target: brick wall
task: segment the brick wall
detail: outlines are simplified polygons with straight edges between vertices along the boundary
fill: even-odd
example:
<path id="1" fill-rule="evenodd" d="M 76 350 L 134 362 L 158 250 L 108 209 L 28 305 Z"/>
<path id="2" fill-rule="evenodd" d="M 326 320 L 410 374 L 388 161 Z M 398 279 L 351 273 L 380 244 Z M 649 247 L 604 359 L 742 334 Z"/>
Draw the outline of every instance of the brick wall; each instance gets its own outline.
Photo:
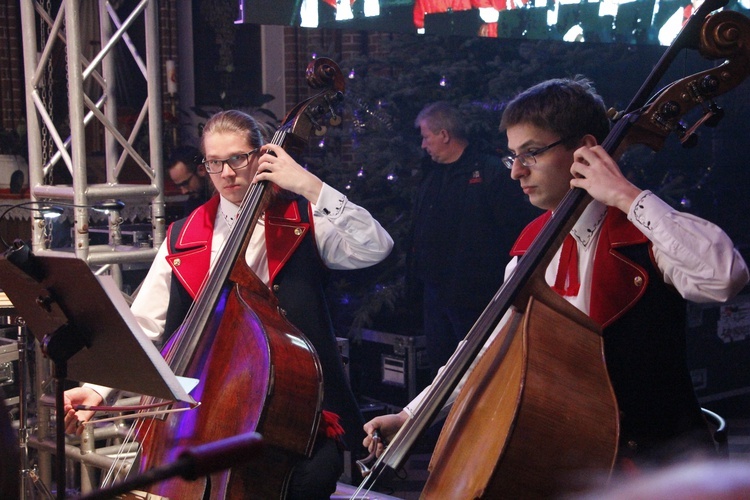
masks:
<path id="1" fill-rule="evenodd" d="M 166 136 L 171 137 L 173 147 L 177 147 L 180 142 L 178 135 L 179 124 L 178 109 L 180 109 L 179 96 L 179 90 L 171 96 L 168 92 L 169 88 L 168 78 L 177 78 L 180 63 L 178 53 L 178 29 L 176 0 L 160 0 L 159 5 L 159 35 L 160 39 L 159 48 L 160 53 L 163 107 L 163 116 L 165 117 L 164 130 Z M 167 61 L 174 61 L 174 71 L 171 76 L 167 70 Z"/>
<path id="2" fill-rule="evenodd" d="M 320 29 L 313 30 L 301 28 L 287 27 L 285 31 L 286 87 L 286 100 L 290 103 L 298 102 L 311 94 L 304 78 L 304 68 L 311 59 L 314 52 L 324 51 L 326 56 L 346 60 L 366 54 L 377 56 L 381 54 L 382 40 L 396 35 L 385 33 Z"/>
<path id="3" fill-rule="evenodd" d="M 25 112 L 21 41 L 20 32 L 20 15 L 17 0 L 0 0 L 0 128 L 8 129 L 17 127 L 24 120 Z"/>

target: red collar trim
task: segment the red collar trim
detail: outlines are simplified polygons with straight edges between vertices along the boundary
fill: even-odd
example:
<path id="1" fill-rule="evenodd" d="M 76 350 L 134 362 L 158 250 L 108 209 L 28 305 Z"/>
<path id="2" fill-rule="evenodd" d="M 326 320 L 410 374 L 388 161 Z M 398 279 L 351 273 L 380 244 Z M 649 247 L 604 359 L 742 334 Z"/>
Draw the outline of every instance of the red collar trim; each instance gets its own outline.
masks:
<path id="1" fill-rule="evenodd" d="M 311 228 L 311 224 L 302 222 L 298 202 L 291 200 L 284 203 L 277 203 L 268 208 L 265 219 L 265 233 L 269 273 L 269 282 L 273 283 L 280 271 L 300 244 L 307 233 Z M 309 212 L 309 219 L 312 220 L 312 214 Z"/>
<path id="2" fill-rule="evenodd" d="M 200 246 L 210 247 L 215 218 L 220 204 L 220 197 L 216 195 L 189 215 L 175 244 L 176 250 L 182 250 Z"/>
<path id="3" fill-rule="evenodd" d="M 620 317 L 632 307 L 642 296 L 648 284 L 648 275 L 644 269 L 627 259 L 618 252 L 617 248 L 639 244 L 648 243 L 648 238 L 627 220 L 627 216 L 619 210 L 609 210 L 602 226 L 597 245 L 592 281 L 592 287 L 596 290 L 608 290 L 607 293 L 591 294 L 590 316 L 605 327 Z M 533 221 L 524 229 L 511 250 L 511 255 L 520 256 L 525 253 L 551 216 L 551 212 L 546 212 Z"/>
<path id="4" fill-rule="evenodd" d="M 211 239 L 213 232 L 214 222 L 219 205 L 220 197 L 216 195 L 189 215 L 175 243 L 176 253 L 168 255 L 166 258 L 172 269 L 175 276 L 188 292 L 192 298 L 196 297 L 208 273 L 210 260 L 211 246 Z M 167 242 L 171 239 L 172 226 L 171 225 L 167 235 Z"/>
<path id="5" fill-rule="evenodd" d="M 215 219 L 219 206 L 219 197 L 217 195 L 193 212 L 185 223 L 175 244 L 176 253 L 166 257 L 175 275 L 191 296 L 195 298 L 209 270 L 212 237 Z M 298 204 L 292 200 L 287 202 L 275 204 L 266 210 L 265 221 L 265 233 L 270 282 L 273 283 L 278 274 L 312 227 L 311 223 L 302 223 Z"/>
<path id="6" fill-rule="evenodd" d="M 548 211 L 535 219 L 524 228 L 511 249 L 510 254 L 512 256 L 519 256 L 525 254 L 533 241 L 552 215 L 552 211 Z"/>

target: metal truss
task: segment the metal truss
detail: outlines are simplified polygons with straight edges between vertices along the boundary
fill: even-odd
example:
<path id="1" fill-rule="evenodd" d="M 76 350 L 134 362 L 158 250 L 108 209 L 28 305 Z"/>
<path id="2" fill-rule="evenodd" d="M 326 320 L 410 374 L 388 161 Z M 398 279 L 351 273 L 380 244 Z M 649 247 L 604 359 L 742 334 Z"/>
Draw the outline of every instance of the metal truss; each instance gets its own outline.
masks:
<path id="1" fill-rule="evenodd" d="M 116 280 L 121 280 L 121 264 L 152 261 L 165 235 L 165 200 L 163 191 L 162 110 L 161 68 L 158 43 L 158 1 L 140 0 L 125 19 L 121 20 L 111 2 L 103 0 L 63 0 L 56 14 L 49 13 L 51 1 L 21 0 L 20 6 L 26 91 L 30 192 L 32 202 L 59 204 L 72 209 L 74 228 L 73 249 L 76 256 L 100 271 L 110 272 Z M 130 134 L 126 137 L 118 130 L 115 68 L 123 52 L 132 56 L 145 82 L 147 94 Z M 152 221 L 152 247 L 145 248 L 121 246 L 120 225 L 123 221 L 118 200 L 129 206 L 143 206 Z M 54 121 L 49 109 L 47 69 L 64 55 L 68 92 L 68 113 L 56 112 L 56 116 L 68 116 L 64 134 Z M 88 184 L 86 133 L 102 133 L 91 130 L 96 122 L 102 125 L 106 183 Z M 91 9 L 93 3 L 97 3 L 100 31 L 100 51 L 88 60 L 81 51 L 86 47 L 82 34 L 81 8 Z M 89 223 L 96 207 L 109 209 L 109 245 L 89 245 Z M 48 255 L 60 252 L 45 245 L 45 232 L 49 229 L 40 216 L 33 220 L 32 249 L 36 255 Z M 126 161 L 134 162 L 151 182 L 146 184 L 130 184 L 119 181 Z M 143 23 L 145 34 L 145 61 L 128 36 L 128 29 L 139 21 Z M 70 185 L 52 185 L 52 168 L 61 162 L 73 178 Z M 148 131 L 148 154 L 142 156 L 133 145 L 144 126 Z M 128 50 L 116 52 L 112 49 L 123 43 Z"/>

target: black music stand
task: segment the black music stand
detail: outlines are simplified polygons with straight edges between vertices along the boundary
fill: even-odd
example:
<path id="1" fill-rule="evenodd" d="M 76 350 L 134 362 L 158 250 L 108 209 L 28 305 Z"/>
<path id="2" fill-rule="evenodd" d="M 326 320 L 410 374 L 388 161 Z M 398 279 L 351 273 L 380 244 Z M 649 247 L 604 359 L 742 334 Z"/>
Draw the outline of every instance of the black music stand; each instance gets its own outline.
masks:
<path id="1" fill-rule="evenodd" d="M 67 378 L 98 384 L 169 400 L 195 404 L 194 400 L 187 394 L 155 346 L 143 333 L 118 288 L 109 276 L 95 277 L 85 262 L 74 257 L 35 257 L 24 244 L 16 244 L 0 260 L 0 288 L 5 292 L 40 344 L 45 355 L 54 362 L 56 421 L 57 474 L 58 498 L 65 499 L 65 439 L 63 402 L 64 382 Z"/>

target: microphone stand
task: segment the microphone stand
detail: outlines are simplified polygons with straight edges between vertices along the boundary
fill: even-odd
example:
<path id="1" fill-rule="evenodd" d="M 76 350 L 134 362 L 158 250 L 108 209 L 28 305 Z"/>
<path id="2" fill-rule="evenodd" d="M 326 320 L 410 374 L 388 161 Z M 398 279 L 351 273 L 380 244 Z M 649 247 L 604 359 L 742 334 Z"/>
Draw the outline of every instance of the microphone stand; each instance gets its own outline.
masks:
<path id="1" fill-rule="evenodd" d="M 224 470 L 248 461 L 257 456 L 263 445 L 261 435 L 255 432 L 246 433 L 198 446 L 187 448 L 179 454 L 176 461 L 161 467 L 151 469 L 132 479 L 116 484 L 111 487 L 93 492 L 80 498 L 80 500 L 101 500 L 113 498 L 172 477 L 179 476 L 187 480 L 193 480 L 217 471 Z"/>

